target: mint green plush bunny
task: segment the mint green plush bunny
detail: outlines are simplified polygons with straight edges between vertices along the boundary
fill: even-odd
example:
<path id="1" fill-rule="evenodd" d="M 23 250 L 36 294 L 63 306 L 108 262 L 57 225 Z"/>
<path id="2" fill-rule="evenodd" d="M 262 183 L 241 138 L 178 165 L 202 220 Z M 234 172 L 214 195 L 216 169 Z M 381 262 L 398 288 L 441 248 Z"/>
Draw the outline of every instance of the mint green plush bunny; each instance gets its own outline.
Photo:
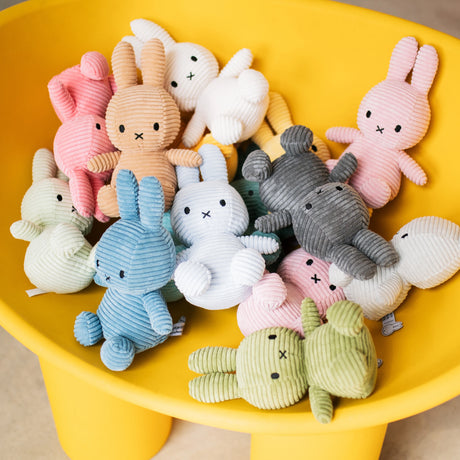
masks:
<path id="1" fill-rule="evenodd" d="M 332 420 L 333 410 L 331 395 L 356 399 L 368 397 L 375 387 L 377 368 L 376 352 L 370 332 L 364 324 L 363 314 L 360 306 L 349 301 L 339 301 L 329 308 L 326 315 L 328 322 L 322 326 L 318 311 L 312 299 L 306 298 L 302 304 L 302 322 L 305 334 L 304 340 L 294 331 L 286 328 L 274 327 L 257 331 L 244 338 L 237 349 L 225 347 L 206 347 L 193 352 L 189 358 L 189 368 L 195 372 L 205 374 L 192 380 L 189 385 L 190 395 L 195 399 L 208 403 L 240 398 L 261 409 L 278 409 L 295 404 L 309 391 L 311 409 L 316 419 L 322 423 L 328 423 Z"/>

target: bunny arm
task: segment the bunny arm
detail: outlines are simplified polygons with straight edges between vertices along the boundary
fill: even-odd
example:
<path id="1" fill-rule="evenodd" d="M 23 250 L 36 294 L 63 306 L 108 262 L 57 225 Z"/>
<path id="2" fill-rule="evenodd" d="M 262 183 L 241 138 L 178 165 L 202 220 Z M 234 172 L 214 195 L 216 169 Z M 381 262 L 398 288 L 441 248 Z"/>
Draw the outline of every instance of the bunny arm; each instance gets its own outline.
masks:
<path id="1" fill-rule="evenodd" d="M 355 128 L 347 127 L 334 127 L 328 129 L 325 134 L 327 139 L 339 143 L 350 144 L 356 140 L 361 134 L 360 130 Z"/>
<path id="2" fill-rule="evenodd" d="M 425 185 L 427 182 L 427 178 L 426 174 L 418 163 L 405 152 L 401 150 L 398 155 L 398 164 L 401 171 L 406 177 L 417 185 Z"/>
<path id="3" fill-rule="evenodd" d="M 218 372 L 223 373 L 236 371 L 236 363 L 237 349 L 228 347 L 204 347 L 197 350 L 190 354 L 188 361 L 189 369 L 195 372 L 204 374 L 209 373 L 216 373 Z"/>
<path id="4" fill-rule="evenodd" d="M 195 378 L 189 382 L 189 393 L 191 397 L 201 402 L 210 403 L 214 403 L 239 398 L 238 390 L 238 386 L 236 374 L 218 373 L 211 373 Z"/>
<path id="5" fill-rule="evenodd" d="M 167 335 L 171 333 L 173 326 L 173 322 L 166 303 L 161 295 L 159 291 L 152 291 L 142 296 L 143 305 L 149 317 L 152 328 L 158 335 Z"/>
<path id="6" fill-rule="evenodd" d="M 252 152 L 251 152 L 245 161 L 242 168 L 242 174 L 245 179 L 254 182 L 263 182 L 271 176 L 272 172 L 272 163 L 269 156 L 262 150 L 257 150 Z"/>
<path id="7" fill-rule="evenodd" d="M 93 216 L 95 208 L 95 199 L 91 183 L 85 171 L 80 169 L 81 170 L 75 170 L 69 171 L 69 188 L 73 203 L 78 212 L 84 217 L 89 217 Z"/>
<path id="8" fill-rule="evenodd" d="M 51 247 L 56 253 L 61 254 L 65 257 L 71 257 L 81 249 L 85 245 L 86 241 L 79 229 L 74 224 L 60 223 L 54 228 L 50 236 L 50 243 Z"/>
<path id="9" fill-rule="evenodd" d="M 253 56 L 251 51 L 247 48 L 243 48 L 235 53 L 233 56 L 223 68 L 220 73 L 218 77 L 237 77 L 244 71 L 250 68 L 253 60 Z"/>
<path id="10" fill-rule="evenodd" d="M 271 311 L 281 307 L 287 298 L 287 289 L 283 280 L 277 273 L 265 273 L 261 280 L 253 286 L 252 294 L 257 303 L 263 306 L 267 311 Z"/>
<path id="11" fill-rule="evenodd" d="M 203 264 L 189 260 L 181 263 L 176 267 L 173 278 L 179 291 L 186 297 L 192 297 L 204 294 L 208 289 L 211 283 L 212 276 L 210 270 Z"/>
<path id="12" fill-rule="evenodd" d="M 276 211 L 261 217 L 257 218 L 254 225 L 256 229 L 262 232 L 267 233 L 271 233 L 283 228 L 287 227 L 292 225 L 292 217 L 290 211 L 285 209 L 286 210 Z"/>
<path id="13" fill-rule="evenodd" d="M 346 244 L 344 243 L 333 246 L 329 254 L 328 262 L 329 261 L 336 264 L 338 268 L 355 278 L 362 280 L 371 279 L 375 274 L 378 266 L 361 251 L 352 245 Z"/>
<path id="14" fill-rule="evenodd" d="M 13 237 L 17 239 L 21 239 L 29 242 L 38 237 L 43 231 L 43 227 L 36 224 L 30 221 L 25 220 L 21 220 L 13 223 L 10 227 L 10 231 Z"/>
<path id="15" fill-rule="evenodd" d="M 187 125 L 185 129 L 182 137 L 182 141 L 185 147 L 189 148 L 196 146 L 202 137 L 207 126 L 205 120 L 201 117 L 199 113 L 195 111 L 193 115 Z"/>
<path id="16" fill-rule="evenodd" d="M 360 229 L 354 236 L 351 243 L 359 250 L 362 252 L 370 259 L 378 265 L 385 266 L 390 266 L 395 264 L 399 260 L 399 256 L 392 244 L 376 233 L 366 229 Z"/>
<path id="17" fill-rule="evenodd" d="M 112 151 L 114 152 L 109 152 L 98 155 L 95 156 L 88 161 L 86 166 L 89 171 L 96 173 L 101 173 L 115 168 L 120 160 L 121 155 L 121 151 Z"/>
<path id="18" fill-rule="evenodd" d="M 199 167 L 202 163 L 202 158 L 200 154 L 192 150 L 186 149 L 170 149 L 165 152 L 167 158 L 171 164 L 175 166 L 192 167 Z"/>
<path id="19" fill-rule="evenodd" d="M 332 399 L 329 393 L 318 386 L 311 385 L 308 390 L 311 409 L 314 416 L 320 423 L 325 424 L 330 422 L 332 418 L 333 414 L 333 410 Z"/>
<path id="20" fill-rule="evenodd" d="M 330 172 L 329 178 L 329 182 L 346 182 L 351 176 L 355 171 L 358 165 L 358 162 L 355 156 L 349 152 L 342 154 Z"/>
<path id="21" fill-rule="evenodd" d="M 246 235 L 238 237 L 242 244 L 247 248 L 251 248 L 256 250 L 262 254 L 272 254 L 276 252 L 279 248 L 279 243 L 275 239 L 268 236 L 254 235 Z"/>

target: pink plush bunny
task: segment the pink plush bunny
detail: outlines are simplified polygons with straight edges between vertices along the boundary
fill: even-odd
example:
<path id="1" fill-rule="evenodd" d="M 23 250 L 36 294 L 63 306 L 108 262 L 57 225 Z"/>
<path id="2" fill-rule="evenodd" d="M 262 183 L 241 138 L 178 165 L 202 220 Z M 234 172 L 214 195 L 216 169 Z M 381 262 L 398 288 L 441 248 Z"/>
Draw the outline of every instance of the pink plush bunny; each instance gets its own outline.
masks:
<path id="1" fill-rule="evenodd" d="M 104 222 L 108 221 L 108 217 L 103 214 L 97 203 L 97 195 L 99 190 L 110 177 L 111 171 L 96 173 L 89 171 L 86 166 L 88 161 L 95 156 L 115 150 L 106 133 L 105 114 L 106 109 L 115 89 L 113 77 L 109 75 L 109 69 L 107 61 L 103 55 L 97 52 L 88 52 L 81 58 L 81 64 L 67 69 L 50 80 L 48 87 L 51 101 L 57 115 L 62 123 L 55 136 L 54 143 L 55 160 L 58 166 L 69 178 L 69 185 L 73 203 L 80 214 L 85 217 L 95 216 L 97 220 Z"/>
<path id="2" fill-rule="evenodd" d="M 278 269 L 277 273 L 265 273 L 263 277 L 252 289 L 252 294 L 239 305 L 237 312 L 237 319 L 240 330 L 245 335 L 267 327 L 285 327 L 293 329 L 303 336 L 301 317 L 301 303 L 306 296 L 314 300 L 322 319 L 324 319 L 328 308 L 337 301 L 346 299 L 343 290 L 329 283 L 329 268 L 331 264 L 323 261 L 309 254 L 300 247 L 286 256 Z"/>
<path id="3" fill-rule="evenodd" d="M 424 45 L 419 50 L 417 40 L 412 37 L 405 37 L 398 42 L 392 53 L 387 78 L 371 89 L 363 99 L 359 107 L 357 121 L 359 129 L 343 127 L 329 128 L 325 136 L 332 141 L 351 144 L 344 151 L 353 153 L 358 160 L 358 167 L 349 182 L 361 195 L 367 206 L 375 209 L 383 206 L 397 195 L 400 187 L 401 172 L 410 180 L 418 185 L 423 185 L 428 181 L 425 172 L 405 151 L 419 142 L 424 136 L 428 128 L 431 114 L 427 96 L 438 68 L 438 58 L 436 50 L 432 46 Z M 337 160 L 328 160 L 327 165 L 331 167 L 336 164 Z M 406 82 L 406 78 L 412 69 L 411 83 Z"/>

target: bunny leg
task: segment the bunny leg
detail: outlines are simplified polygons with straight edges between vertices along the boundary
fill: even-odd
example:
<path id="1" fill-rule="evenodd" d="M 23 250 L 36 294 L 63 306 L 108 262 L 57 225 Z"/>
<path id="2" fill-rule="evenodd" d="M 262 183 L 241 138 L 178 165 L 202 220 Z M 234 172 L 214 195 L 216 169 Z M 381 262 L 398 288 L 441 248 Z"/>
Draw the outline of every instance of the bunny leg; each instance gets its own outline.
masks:
<path id="1" fill-rule="evenodd" d="M 270 158 L 264 151 L 260 150 L 255 151 L 251 152 L 244 162 L 242 169 L 242 174 L 245 179 L 249 181 L 256 182 L 263 182 L 271 176 L 272 170 L 272 164 Z"/>
<path id="2" fill-rule="evenodd" d="M 233 281 L 244 286 L 252 286 L 262 278 L 265 270 L 265 262 L 261 254 L 253 248 L 246 248 L 240 250 L 233 256 L 230 269 Z"/>
<path id="3" fill-rule="evenodd" d="M 121 371 L 127 369 L 133 361 L 135 353 L 135 348 L 132 341 L 122 336 L 115 336 L 106 340 L 103 344 L 100 352 L 102 361 L 110 370 L 117 371 Z"/>
<path id="4" fill-rule="evenodd" d="M 75 170 L 70 172 L 69 177 L 69 186 L 73 204 L 79 213 L 84 217 L 92 217 L 94 212 L 95 204 L 91 183 L 84 170 Z"/>
<path id="5" fill-rule="evenodd" d="M 92 187 L 95 206 L 94 213 L 94 217 L 100 222 L 108 222 L 110 218 L 103 213 L 100 208 L 97 199 L 99 191 L 104 185 L 105 183 L 103 179 L 93 175 L 89 176 Z"/>
<path id="6" fill-rule="evenodd" d="M 370 259 L 378 265 L 385 266 L 390 266 L 395 264 L 399 260 L 399 256 L 392 244 L 376 233 L 366 229 L 362 229 L 355 234 L 353 238 L 352 243 L 357 249 L 361 251 Z"/>
<path id="7" fill-rule="evenodd" d="M 143 296 L 144 307 L 149 317 L 151 327 L 158 335 L 167 335 L 171 333 L 173 326 L 172 318 L 168 310 L 167 305 L 159 291 L 153 291 Z"/>
<path id="8" fill-rule="evenodd" d="M 209 127 L 212 135 L 216 140 L 222 144 L 226 145 L 233 144 L 240 141 L 243 131 L 243 125 L 239 119 L 229 116 L 221 115 L 212 120 Z"/>
<path id="9" fill-rule="evenodd" d="M 85 311 L 78 315 L 75 321 L 74 326 L 74 335 L 77 341 L 82 345 L 86 346 L 90 346 L 94 345 L 98 342 L 103 338 L 102 326 L 97 315 L 91 312 Z"/>
<path id="10" fill-rule="evenodd" d="M 191 397 L 201 402 L 210 403 L 214 403 L 239 398 L 238 391 L 238 385 L 236 377 L 236 374 L 220 373 L 216 372 L 197 377 L 189 382 L 189 393 Z"/>
<path id="11" fill-rule="evenodd" d="M 259 72 L 253 69 L 247 69 L 240 74 L 238 78 L 238 88 L 241 96 L 247 101 L 253 104 L 259 104 L 267 97 L 269 89 L 269 84 L 265 77 Z"/>
<path id="12" fill-rule="evenodd" d="M 329 393 L 317 386 L 312 386 L 308 389 L 311 409 L 314 416 L 320 423 L 325 424 L 330 422 L 332 418 L 333 412 L 333 408 L 331 396 L 330 397 Z"/>
<path id="13" fill-rule="evenodd" d="M 253 287 L 252 294 L 263 307 L 268 311 L 274 310 L 282 306 L 287 297 L 287 290 L 282 278 L 276 273 L 266 273 L 259 282 L 256 283 Z"/>
<path id="14" fill-rule="evenodd" d="M 116 193 L 116 188 L 111 185 L 106 185 L 101 187 L 98 193 L 97 197 L 97 201 L 100 211 L 105 215 L 109 217 L 119 217 L 119 212 Z"/>
<path id="15" fill-rule="evenodd" d="M 376 264 L 371 260 L 362 252 L 353 246 L 345 244 L 340 244 L 333 247 L 329 255 L 328 260 L 329 261 L 336 264 L 339 269 L 357 279 L 362 280 L 370 279 L 375 275 L 377 268 Z"/>
<path id="16" fill-rule="evenodd" d="M 183 293 L 185 297 L 192 297 L 201 295 L 208 290 L 211 283 L 211 274 L 207 267 L 202 264 L 188 260 L 179 264 L 174 273 L 174 280 L 179 291 Z"/>
<path id="17" fill-rule="evenodd" d="M 393 196 L 391 188 L 389 184 L 380 178 L 370 178 L 358 184 L 353 183 L 352 179 L 351 185 L 356 188 L 356 189 L 363 199 L 368 207 L 375 209 L 381 208 L 391 200 Z"/>

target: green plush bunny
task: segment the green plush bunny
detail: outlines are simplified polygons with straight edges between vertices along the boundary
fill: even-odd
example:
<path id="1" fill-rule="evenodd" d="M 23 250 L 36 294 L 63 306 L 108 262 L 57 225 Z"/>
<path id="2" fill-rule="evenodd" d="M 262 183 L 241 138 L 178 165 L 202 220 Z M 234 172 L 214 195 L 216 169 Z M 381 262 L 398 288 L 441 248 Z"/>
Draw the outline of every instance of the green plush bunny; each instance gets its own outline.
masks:
<path id="1" fill-rule="evenodd" d="M 377 356 L 371 335 L 364 323 L 361 307 L 349 301 L 339 301 L 329 308 L 326 315 L 328 322 L 322 325 L 318 311 L 312 299 L 306 298 L 302 304 L 302 322 L 306 339 L 302 339 L 295 331 L 280 327 L 274 327 L 257 331 L 244 338 L 237 349 L 225 347 L 206 347 L 193 352 L 189 358 L 189 368 L 195 372 L 205 374 L 192 380 L 189 385 L 190 396 L 202 402 L 216 402 L 240 398 L 261 409 L 278 409 L 295 404 L 309 391 L 311 409 L 316 419 L 322 423 L 328 423 L 332 420 L 333 410 L 331 395 L 352 398 L 365 398 L 371 394 L 375 386 L 377 371 Z"/>

